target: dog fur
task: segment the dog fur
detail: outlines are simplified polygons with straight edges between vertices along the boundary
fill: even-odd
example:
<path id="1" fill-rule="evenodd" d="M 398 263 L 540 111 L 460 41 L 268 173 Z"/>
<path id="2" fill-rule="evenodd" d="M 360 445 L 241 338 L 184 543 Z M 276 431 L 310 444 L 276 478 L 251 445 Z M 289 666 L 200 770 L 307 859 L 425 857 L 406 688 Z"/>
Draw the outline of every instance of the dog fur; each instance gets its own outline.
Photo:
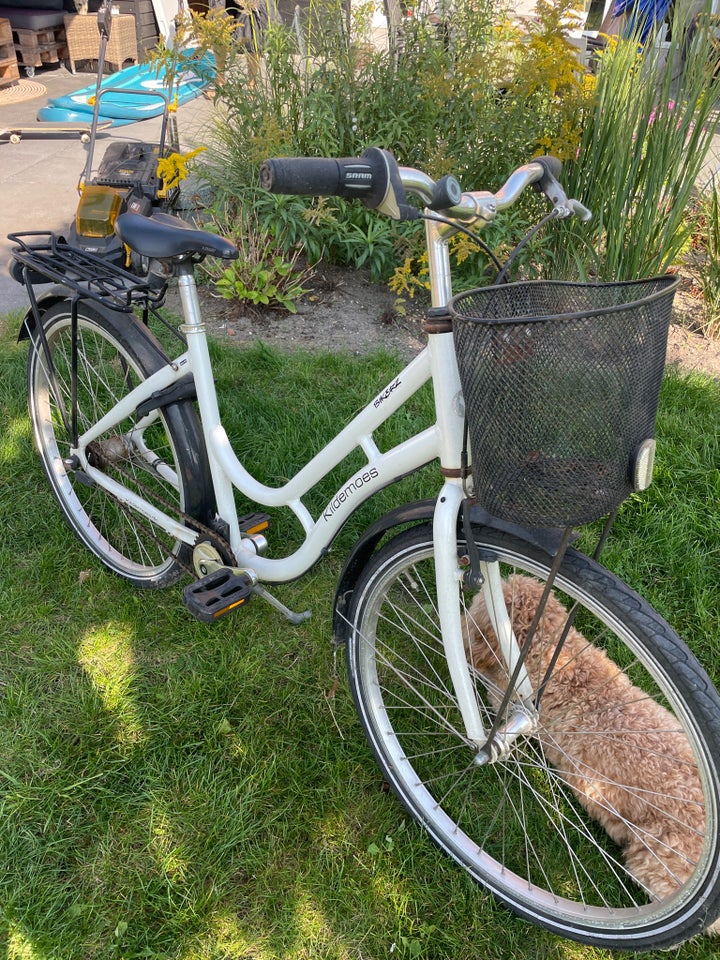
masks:
<path id="1" fill-rule="evenodd" d="M 688 741 L 669 712 L 637 688 L 604 652 L 590 643 L 571 626 L 541 700 L 538 737 L 547 760 L 557 770 L 582 805 L 622 849 L 625 866 L 638 883 L 659 900 L 669 895 L 690 875 L 700 853 L 705 827 L 704 806 L 699 776 Z M 497 641 L 480 591 L 465 618 L 466 644 L 470 661 L 482 675 L 496 707 L 507 686 L 506 670 L 499 659 Z M 543 679 L 567 618 L 567 611 L 551 592 L 524 663 L 534 687 Z M 523 645 L 541 599 L 543 585 L 528 576 L 512 575 L 503 588 L 518 644 Z M 720 919 L 707 932 L 720 936 Z"/>

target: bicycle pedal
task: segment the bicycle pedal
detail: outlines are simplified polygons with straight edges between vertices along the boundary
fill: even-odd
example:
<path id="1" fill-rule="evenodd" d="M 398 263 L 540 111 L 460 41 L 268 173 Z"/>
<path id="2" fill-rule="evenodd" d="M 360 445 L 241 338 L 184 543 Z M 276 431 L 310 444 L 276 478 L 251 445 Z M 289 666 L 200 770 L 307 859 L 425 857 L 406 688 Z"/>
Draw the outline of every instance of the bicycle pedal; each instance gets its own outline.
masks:
<path id="1" fill-rule="evenodd" d="M 270 519 L 269 515 L 263 513 L 255 512 L 239 518 L 238 526 L 241 532 L 248 535 L 253 535 L 264 531 L 268 529 L 270 525 Z"/>
<path id="2" fill-rule="evenodd" d="M 239 608 L 250 600 L 255 580 L 247 571 L 237 571 L 227 567 L 220 567 L 202 578 L 186 586 L 183 591 L 183 603 L 190 613 L 200 621 L 210 623 Z"/>

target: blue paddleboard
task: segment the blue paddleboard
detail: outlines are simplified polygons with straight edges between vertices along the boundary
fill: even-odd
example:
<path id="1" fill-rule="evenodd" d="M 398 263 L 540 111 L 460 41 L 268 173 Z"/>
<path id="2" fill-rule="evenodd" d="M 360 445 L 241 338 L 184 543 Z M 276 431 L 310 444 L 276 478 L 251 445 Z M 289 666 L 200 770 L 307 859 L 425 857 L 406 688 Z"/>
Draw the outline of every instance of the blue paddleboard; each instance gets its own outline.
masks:
<path id="1" fill-rule="evenodd" d="M 161 115 L 167 102 L 168 92 L 164 68 L 151 64 L 134 65 L 101 80 L 100 121 L 112 121 L 113 127 Z M 91 122 L 96 85 L 92 85 L 70 94 L 53 99 L 39 110 L 37 119 L 46 122 Z M 198 96 L 209 84 L 214 74 L 214 60 L 207 54 L 198 59 L 198 73 L 187 69 L 176 82 L 175 89 L 178 105 Z"/>

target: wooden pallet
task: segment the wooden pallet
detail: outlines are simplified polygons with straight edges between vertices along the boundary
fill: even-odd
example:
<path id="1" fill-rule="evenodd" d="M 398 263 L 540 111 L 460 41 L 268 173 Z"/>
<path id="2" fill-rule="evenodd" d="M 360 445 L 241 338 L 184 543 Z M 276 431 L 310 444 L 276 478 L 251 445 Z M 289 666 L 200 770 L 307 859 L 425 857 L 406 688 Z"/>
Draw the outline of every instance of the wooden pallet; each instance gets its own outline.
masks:
<path id="1" fill-rule="evenodd" d="M 15 84 L 19 78 L 19 72 L 10 23 L 7 19 L 2 18 L 0 21 L 0 89 Z"/>
<path id="2" fill-rule="evenodd" d="M 55 63 L 62 59 L 66 59 L 68 55 L 64 25 L 41 30 L 17 29 L 13 31 L 15 49 L 19 65 L 28 68 L 40 67 L 45 63 Z"/>
<path id="3" fill-rule="evenodd" d="M 3 49 L 0 45 L 0 88 L 5 88 L 18 82 L 19 78 L 19 72 L 17 60 L 14 53 L 14 48 L 12 51 L 12 58 L 7 58 L 3 56 Z"/>

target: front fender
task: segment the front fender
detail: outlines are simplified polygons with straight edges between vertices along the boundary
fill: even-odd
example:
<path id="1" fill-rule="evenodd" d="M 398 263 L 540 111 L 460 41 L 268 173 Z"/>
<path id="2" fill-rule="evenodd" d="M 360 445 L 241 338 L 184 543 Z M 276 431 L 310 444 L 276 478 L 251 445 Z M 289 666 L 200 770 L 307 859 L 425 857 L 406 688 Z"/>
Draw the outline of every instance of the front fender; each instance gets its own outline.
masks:
<path id="1" fill-rule="evenodd" d="M 338 582 L 333 608 L 333 641 L 335 645 L 342 645 L 347 639 L 349 625 L 346 616 L 352 594 L 362 571 L 389 530 L 408 524 L 415 525 L 432 519 L 435 507 L 435 499 L 429 499 L 404 505 L 391 511 L 380 518 L 365 530 L 352 549 L 346 560 Z"/>
<path id="2" fill-rule="evenodd" d="M 333 642 L 336 646 L 343 645 L 347 640 L 350 628 L 347 614 L 354 591 L 363 570 L 379 547 L 388 532 L 401 526 L 416 525 L 432 521 L 435 508 L 435 499 L 429 499 L 404 505 L 389 512 L 369 526 L 353 547 L 346 560 L 338 582 L 333 608 Z M 471 507 L 470 518 L 473 525 L 490 527 L 510 533 L 543 549 L 551 558 L 556 554 L 564 533 L 561 529 L 529 528 L 495 518 L 476 503 Z M 462 536 L 462 516 L 458 520 L 458 534 Z"/>

